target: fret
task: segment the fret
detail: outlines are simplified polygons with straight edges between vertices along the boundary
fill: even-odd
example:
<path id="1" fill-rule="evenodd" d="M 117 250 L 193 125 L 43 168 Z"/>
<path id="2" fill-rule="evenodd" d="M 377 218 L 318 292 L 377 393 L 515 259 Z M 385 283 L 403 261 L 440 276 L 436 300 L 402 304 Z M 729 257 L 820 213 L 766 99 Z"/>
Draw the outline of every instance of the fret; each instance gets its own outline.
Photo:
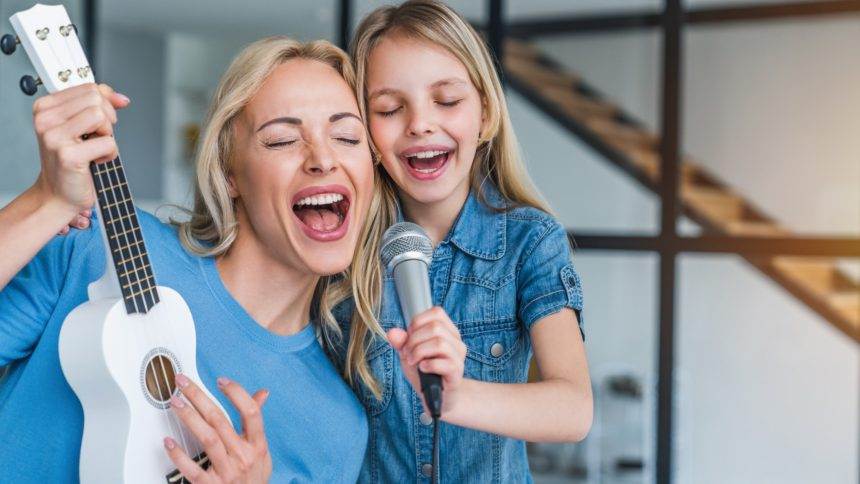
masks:
<path id="1" fill-rule="evenodd" d="M 123 265 L 133 261 L 137 259 L 142 258 L 145 254 L 141 253 L 137 254 L 127 258 L 120 261 L 115 264 L 119 265 Z"/>
<path id="2" fill-rule="evenodd" d="M 154 279 L 154 275 L 152 274 L 148 274 L 147 276 L 139 280 L 139 282 L 149 281 Z M 123 285 L 122 288 L 125 289 L 129 287 L 135 283 L 130 283 Z M 154 286 L 149 285 L 150 288 Z"/>
<path id="3" fill-rule="evenodd" d="M 128 270 L 121 273 L 118 273 L 118 276 L 128 278 L 127 275 L 130 274 L 138 272 L 138 271 L 150 268 L 149 263 L 138 268 L 132 270 Z"/>
<path id="4" fill-rule="evenodd" d="M 119 238 L 117 237 L 123 236 L 133 231 L 138 230 L 139 230 L 139 227 L 134 227 L 132 228 L 124 231 L 110 236 L 109 238 L 114 239 Z"/>
<path id="5" fill-rule="evenodd" d="M 150 285 L 151 286 L 149 286 L 138 291 L 130 294 L 125 297 L 129 298 L 132 298 L 143 295 L 149 291 L 151 291 L 155 289 L 155 287 Z"/>
<path id="6" fill-rule="evenodd" d="M 132 248 L 144 243 L 143 239 L 139 239 L 141 240 L 138 240 L 133 243 L 123 246 L 120 247 L 112 251 L 115 253 L 124 250 Z"/>
<path id="7" fill-rule="evenodd" d="M 125 182 L 121 182 L 120 184 L 110 187 L 105 188 L 97 191 L 99 192 L 97 193 L 105 193 L 109 191 L 113 191 L 116 188 L 123 187 L 127 187 L 127 183 Z"/>
<path id="8" fill-rule="evenodd" d="M 108 209 L 109 209 L 115 206 L 119 206 L 121 204 L 127 204 L 133 200 L 129 199 L 123 199 L 112 203 L 108 204 L 103 208 Z"/>
<path id="9" fill-rule="evenodd" d="M 107 221 L 113 224 L 120 222 L 124 221 L 122 220 L 130 219 L 131 216 L 135 214 L 131 213 L 121 216 L 112 218 L 114 219 Z M 132 227 L 133 230 L 136 227 Z"/>

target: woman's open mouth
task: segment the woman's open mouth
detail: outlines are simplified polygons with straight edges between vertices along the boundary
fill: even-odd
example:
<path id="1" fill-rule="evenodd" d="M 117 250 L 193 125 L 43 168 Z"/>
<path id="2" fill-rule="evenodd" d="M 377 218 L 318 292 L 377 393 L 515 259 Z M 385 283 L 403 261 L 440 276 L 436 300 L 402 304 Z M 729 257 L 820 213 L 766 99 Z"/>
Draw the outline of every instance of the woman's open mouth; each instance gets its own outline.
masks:
<path id="1" fill-rule="evenodd" d="M 405 164 L 410 175 L 415 178 L 421 180 L 430 180 L 440 177 L 444 171 L 453 152 L 451 149 L 428 149 L 428 150 L 413 152 L 401 155 L 401 159 Z"/>
<path id="2" fill-rule="evenodd" d="M 348 192 L 342 187 L 313 187 L 303 190 L 296 194 L 292 208 L 303 230 L 310 238 L 320 241 L 331 241 L 340 239 L 345 235 L 348 227 L 350 202 Z"/>

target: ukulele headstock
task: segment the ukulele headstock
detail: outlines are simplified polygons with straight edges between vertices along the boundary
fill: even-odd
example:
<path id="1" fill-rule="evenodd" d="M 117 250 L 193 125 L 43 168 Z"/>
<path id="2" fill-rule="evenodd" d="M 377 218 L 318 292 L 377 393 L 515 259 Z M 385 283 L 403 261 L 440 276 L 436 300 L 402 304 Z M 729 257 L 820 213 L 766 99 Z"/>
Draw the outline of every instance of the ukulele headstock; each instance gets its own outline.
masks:
<path id="1" fill-rule="evenodd" d="M 77 35 L 77 29 L 71 21 L 65 8 L 61 5 L 51 6 L 37 4 L 31 8 L 17 13 L 10 17 L 10 22 L 17 35 L 6 34 L 0 40 L 0 51 L 9 56 L 15 52 L 18 44 L 23 47 L 38 75 L 35 79 L 28 75 L 21 78 L 20 87 L 25 94 L 33 95 L 40 85 L 44 85 L 49 94 L 82 84 L 94 82 L 93 74 Z"/>

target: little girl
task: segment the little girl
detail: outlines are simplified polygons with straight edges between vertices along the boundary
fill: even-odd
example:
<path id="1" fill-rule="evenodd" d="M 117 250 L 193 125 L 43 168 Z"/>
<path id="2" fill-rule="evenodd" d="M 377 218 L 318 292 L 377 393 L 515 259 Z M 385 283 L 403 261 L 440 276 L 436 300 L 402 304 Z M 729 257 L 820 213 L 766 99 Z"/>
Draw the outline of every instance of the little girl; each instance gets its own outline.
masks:
<path id="1" fill-rule="evenodd" d="M 443 394 L 440 477 L 443 482 L 530 482 L 525 441 L 577 442 L 586 436 L 592 421 L 592 397 L 584 348 L 578 324 L 582 303 L 580 280 L 571 263 L 566 231 L 549 213 L 530 182 L 519 153 L 498 76 L 483 41 L 465 20 L 441 2 L 422 0 L 377 9 L 361 21 L 350 52 L 358 70 L 357 97 L 369 126 L 375 159 L 385 168 L 379 173 L 383 198 L 376 214 L 380 228 L 405 218 L 422 226 L 435 244 L 429 275 L 435 307 L 407 323 L 402 317 L 393 281 L 377 258 L 352 274 L 355 284 L 378 284 L 381 300 L 378 305 L 357 304 L 357 318 L 374 319 L 369 326 L 389 341 L 369 335 L 365 325 L 352 324 L 346 376 L 370 371 L 378 385 L 355 385 L 370 417 L 370 441 L 360 481 L 365 482 L 424 482 L 432 475 L 433 422 L 422 401 L 416 368 L 443 376 Z M 541 379 L 526 383 L 533 351 Z M 358 355 L 366 355 L 366 364 L 355 363 Z"/>

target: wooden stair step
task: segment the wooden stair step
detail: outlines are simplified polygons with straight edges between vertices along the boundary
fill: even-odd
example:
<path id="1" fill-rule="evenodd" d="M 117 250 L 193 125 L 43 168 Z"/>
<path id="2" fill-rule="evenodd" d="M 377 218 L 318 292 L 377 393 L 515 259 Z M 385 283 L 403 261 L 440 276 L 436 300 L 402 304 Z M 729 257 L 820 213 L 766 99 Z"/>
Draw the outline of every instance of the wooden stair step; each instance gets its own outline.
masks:
<path id="1" fill-rule="evenodd" d="M 616 106 L 599 101 L 587 98 L 576 93 L 573 89 L 552 85 L 545 85 L 541 90 L 542 95 L 564 109 L 567 114 L 581 122 L 583 122 L 594 117 L 614 117 L 618 110 Z"/>
<path id="2" fill-rule="evenodd" d="M 768 221 L 754 221 L 740 220 L 738 221 L 730 221 L 726 226 L 727 232 L 732 235 L 747 236 L 780 236 L 789 235 L 790 231 L 778 225 L 774 222 Z"/>
<path id="3" fill-rule="evenodd" d="M 587 127 L 599 135 L 605 138 L 612 139 L 617 143 L 622 144 L 626 144 L 653 149 L 657 149 L 659 144 L 659 138 L 656 136 L 642 129 L 623 124 L 613 119 L 596 117 L 586 121 Z"/>
<path id="4" fill-rule="evenodd" d="M 838 312 L 848 319 L 855 327 L 860 326 L 860 287 L 856 290 L 850 291 L 845 291 L 833 293 L 827 296 L 828 303 Z"/>
<path id="5" fill-rule="evenodd" d="M 536 60 L 541 55 L 538 49 L 533 46 L 532 44 L 511 39 L 507 39 L 504 44 L 504 53 L 506 57 L 517 57 L 523 59 L 527 59 Z"/>
<path id="6" fill-rule="evenodd" d="M 567 72 L 550 69 L 542 65 L 531 60 L 514 57 L 507 57 L 504 65 L 510 74 L 519 78 L 536 88 L 541 88 L 548 84 L 555 85 L 573 90 L 580 80 L 576 75 Z"/>
<path id="7" fill-rule="evenodd" d="M 838 276 L 836 267 L 832 259 L 820 258 L 785 256 L 775 256 L 772 261 L 773 266 L 780 270 L 784 275 L 791 279 L 798 285 L 806 288 L 824 298 L 838 288 L 837 281 Z"/>
<path id="8" fill-rule="evenodd" d="M 732 221 L 740 221 L 744 216 L 745 203 L 742 198 L 724 189 L 698 186 L 690 184 L 681 184 L 681 197 L 684 202 L 714 223 L 724 227 Z"/>

